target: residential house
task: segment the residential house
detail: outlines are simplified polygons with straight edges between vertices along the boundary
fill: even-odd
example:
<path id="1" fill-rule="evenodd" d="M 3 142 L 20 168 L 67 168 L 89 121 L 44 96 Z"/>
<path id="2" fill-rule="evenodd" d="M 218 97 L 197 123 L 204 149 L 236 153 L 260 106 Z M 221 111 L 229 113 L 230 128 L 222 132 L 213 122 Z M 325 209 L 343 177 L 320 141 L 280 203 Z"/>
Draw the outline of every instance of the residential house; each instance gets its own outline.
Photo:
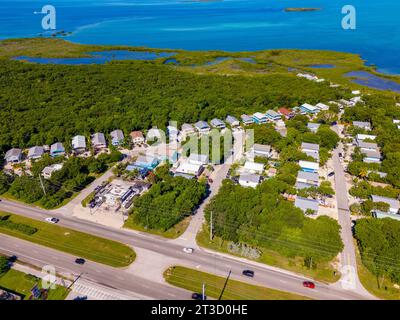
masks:
<path id="1" fill-rule="evenodd" d="M 369 131 L 371 131 L 372 130 L 371 125 L 369 122 L 353 121 L 353 126 L 359 128 Z"/>
<path id="2" fill-rule="evenodd" d="M 207 122 L 203 121 L 197 121 L 199 122 L 195 123 L 195 127 L 200 134 L 208 134 L 210 131 L 211 130 L 210 127 Z"/>
<path id="3" fill-rule="evenodd" d="M 166 137 L 164 131 L 161 130 L 156 127 L 155 127 L 153 128 L 152 128 L 147 132 L 146 141 L 150 142 L 155 141 L 162 143 L 165 143 L 166 141 Z"/>
<path id="4" fill-rule="evenodd" d="M 245 172 L 246 171 L 252 173 L 262 174 L 264 170 L 264 164 L 262 163 L 258 163 L 250 161 L 246 161 L 244 165 Z"/>
<path id="5" fill-rule="evenodd" d="M 307 125 L 307 128 L 313 133 L 317 133 L 318 130 L 321 125 L 322 124 L 316 123 L 310 123 L 310 121 Z"/>
<path id="6" fill-rule="evenodd" d="M 268 119 L 266 115 L 259 112 L 257 112 L 253 114 L 253 121 L 257 124 L 264 124 L 268 122 Z"/>
<path id="7" fill-rule="evenodd" d="M 245 114 L 243 114 L 242 116 L 241 114 L 241 119 L 244 125 L 250 125 L 254 123 L 254 121 L 252 117 Z"/>
<path id="8" fill-rule="evenodd" d="M 120 146 L 124 141 L 124 135 L 122 130 L 118 129 L 116 130 L 115 130 L 110 133 L 111 139 L 111 144 L 114 146 Z"/>
<path id="9" fill-rule="evenodd" d="M 330 107 L 327 105 L 323 103 L 320 103 L 316 104 L 316 107 L 320 109 L 321 111 L 325 111 L 329 110 Z"/>
<path id="10" fill-rule="evenodd" d="M 310 172 L 299 171 L 297 177 L 296 181 L 299 183 L 302 183 L 308 185 L 308 187 L 313 186 L 319 186 L 319 175 L 318 173 Z"/>
<path id="11" fill-rule="evenodd" d="M 188 159 L 188 162 L 192 164 L 201 165 L 207 165 L 209 162 L 209 156 L 204 154 L 191 153 Z"/>
<path id="12" fill-rule="evenodd" d="M 169 137 L 170 141 L 177 141 L 178 139 L 179 131 L 177 127 L 172 125 L 168 125 L 170 126 L 167 126 L 167 133 Z"/>
<path id="13" fill-rule="evenodd" d="M 315 106 L 311 105 L 307 103 L 306 103 L 300 106 L 300 108 L 301 112 L 304 113 L 313 115 L 318 113 L 321 110 Z"/>
<path id="14" fill-rule="evenodd" d="M 107 147 L 106 138 L 105 140 L 105 135 L 102 133 L 94 133 L 96 134 L 92 135 L 92 145 L 95 150 L 99 150 L 103 149 Z"/>
<path id="15" fill-rule="evenodd" d="M 368 163 L 380 163 L 381 161 L 382 156 L 380 152 L 378 151 L 365 151 L 361 150 L 362 154 L 364 155 L 363 162 Z"/>
<path id="16" fill-rule="evenodd" d="M 376 138 L 376 136 L 374 135 L 361 134 L 357 134 L 356 137 L 356 141 L 357 143 L 365 140 L 369 140 L 374 141 Z"/>
<path id="17" fill-rule="evenodd" d="M 226 127 L 224 122 L 222 120 L 215 118 L 211 120 L 211 126 L 218 129 L 224 129 Z"/>
<path id="18" fill-rule="evenodd" d="M 393 214 L 399 214 L 400 205 L 400 201 L 396 199 L 385 197 L 380 196 L 376 195 L 372 195 L 371 197 L 373 202 L 376 203 L 381 202 L 389 205 L 389 208 L 388 213 Z"/>
<path id="19" fill-rule="evenodd" d="M 261 180 L 261 176 L 256 174 L 251 174 L 245 173 L 247 174 L 241 174 L 238 181 L 241 186 L 248 187 L 256 188 L 258 184 L 259 184 Z"/>
<path id="20" fill-rule="evenodd" d="M 236 127 L 240 125 L 239 120 L 236 118 L 232 116 L 229 115 L 227 116 L 225 121 L 232 127 Z"/>
<path id="21" fill-rule="evenodd" d="M 135 144 L 141 144 L 145 142 L 145 139 L 143 133 L 140 131 L 134 131 L 130 133 L 131 139 L 132 137 L 132 142 Z"/>
<path id="22" fill-rule="evenodd" d="M 201 174 L 204 169 L 204 167 L 200 164 L 195 164 L 184 161 L 183 163 L 182 161 L 176 170 L 176 173 L 179 173 L 192 175 L 197 177 L 197 176 L 201 175 Z"/>
<path id="23" fill-rule="evenodd" d="M 273 110 L 268 110 L 266 113 L 266 117 L 271 121 L 276 121 L 280 120 L 282 116 L 277 112 Z"/>
<path id="24" fill-rule="evenodd" d="M 310 143 L 307 143 L 303 142 L 301 146 L 301 151 L 311 157 L 315 160 L 319 162 L 319 145 Z"/>
<path id="25" fill-rule="evenodd" d="M 318 214 L 319 204 L 317 200 L 309 199 L 297 196 L 294 204 L 297 208 L 301 209 L 304 213 L 308 212 L 312 212 L 314 214 Z"/>
<path id="26" fill-rule="evenodd" d="M 259 157 L 270 158 L 272 154 L 272 148 L 270 145 L 254 144 L 252 148 L 252 151 L 253 157 Z"/>
<path id="27" fill-rule="evenodd" d="M 51 157 L 54 157 L 61 156 L 65 155 L 65 149 L 62 143 L 58 142 L 53 144 L 52 144 L 50 148 L 50 153 Z"/>
<path id="28" fill-rule="evenodd" d="M 181 134 L 185 137 L 189 135 L 194 134 L 196 132 L 194 127 L 191 124 L 185 123 L 183 125 L 182 123 L 181 130 Z"/>
<path id="29" fill-rule="evenodd" d="M 55 164 L 48 166 L 43 169 L 41 173 L 44 178 L 46 179 L 50 179 L 53 173 L 53 172 L 61 170 L 63 168 L 63 164 L 61 163 L 57 164 Z"/>
<path id="30" fill-rule="evenodd" d="M 80 135 L 76 135 L 78 136 L 73 137 L 72 142 L 72 149 L 74 153 L 82 153 L 86 151 L 86 140 L 85 136 Z"/>
<path id="31" fill-rule="evenodd" d="M 140 155 L 133 164 L 129 165 L 127 168 L 128 171 L 131 171 L 135 169 L 141 170 L 139 169 L 146 169 L 150 171 L 156 168 L 159 163 L 159 159 L 155 158 L 157 157 L 146 155 Z"/>
<path id="32" fill-rule="evenodd" d="M 299 166 L 301 167 L 302 171 L 308 172 L 312 172 L 317 173 L 319 169 L 319 164 L 315 162 L 304 161 L 302 160 L 300 161 L 299 162 Z"/>
<path id="33" fill-rule="evenodd" d="M 400 120 L 396 119 L 394 119 L 393 122 L 393 124 L 396 124 L 398 129 L 400 129 Z"/>
<path id="34" fill-rule="evenodd" d="M 12 148 L 6 152 L 5 157 L 4 157 L 7 163 L 18 163 L 22 161 L 22 150 L 17 148 Z"/>
<path id="35" fill-rule="evenodd" d="M 279 113 L 287 119 L 289 119 L 293 117 L 294 115 L 294 113 L 290 110 L 284 107 L 282 107 L 278 109 L 278 113 Z"/>
<path id="36" fill-rule="evenodd" d="M 365 151 L 379 151 L 378 145 L 376 143 L 372 143 L 360 141 L 357 144 L 359 148 L 360 148 L 362 152 Z"/>
<path id="37" fill-rule="evenodd" d="M 43 146 L 33 146 L 35 147 L 31 147 L 28 151 L 28 159 L 33 160 L 38 159 L 42 157 L 44 153 L 44 149 Z"/>

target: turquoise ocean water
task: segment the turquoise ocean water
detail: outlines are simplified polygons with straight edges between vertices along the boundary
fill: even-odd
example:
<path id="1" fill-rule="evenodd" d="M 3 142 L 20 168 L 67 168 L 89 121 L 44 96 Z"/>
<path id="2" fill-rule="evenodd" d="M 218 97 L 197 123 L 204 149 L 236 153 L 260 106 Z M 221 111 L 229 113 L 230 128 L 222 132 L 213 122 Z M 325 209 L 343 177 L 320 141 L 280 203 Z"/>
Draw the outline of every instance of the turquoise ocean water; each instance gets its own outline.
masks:
<path id="1" fill-rule="evenodd" d="M 20 37 L 32 37 L 43 33 L 48 36 L 41 28 L 42 15 L 33 13 L 41 10 L 43 5 L 50 4 L 57 9 L 57 29 L 72 33 L 66 39 L 76 42 L 90 44 L 122 44 L 147 47 L 198 50 L 219 49 L 229 51 L 248 51 L 277 48 L 325 49 L 358 53 L 371 64 L 377 65 L 378 69 L 383 72 L 400 74 L 400 1 L 390 0 L 354 0 L 350 1 L 336 0 L 238 0 L 212 1 L 142 0 L 28 0 L 0 0 L 0 39 Z M 341 26 L 342 7 L 347 4 L 351 4 L 357 9 L 357 30 L 343 30 Z M 308 12 L 283 12 L 285 7 L 320 7 L 322 11 Z"/>

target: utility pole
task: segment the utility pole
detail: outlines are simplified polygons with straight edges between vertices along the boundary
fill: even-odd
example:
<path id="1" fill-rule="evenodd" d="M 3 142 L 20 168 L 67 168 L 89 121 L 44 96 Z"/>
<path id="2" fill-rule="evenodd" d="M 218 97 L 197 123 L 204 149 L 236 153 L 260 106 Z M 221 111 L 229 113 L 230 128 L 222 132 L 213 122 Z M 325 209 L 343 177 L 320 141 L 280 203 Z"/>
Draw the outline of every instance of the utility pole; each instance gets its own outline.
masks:
<path id="1" fill-rule="evenodd" d="M 203 283 L 202 288 L 202 300 L 205 300 L 205 283 Z"/>
<path id="2" fill-rule="evenodd" d="M 210 241 L 212 241 L 213 235 L 213 228 L 212 217 L 213 219 L 212 215 L 212 211 L 211 210 L 210 219 Z"/>
<path id="3" fill-rule="evenodd" d="M 224 286 L 220 295 L 218 299 L 219 300 L 221 300 L 222 297 L 226 287 L 231 274 L 231 270 L 230 270 L 226 280 Z"/>
<path id="4" fill-rule="evenodd" d="M 68 290 L 75 284 L 84 273 L 82 273 L 77 276 L 77 277 L 70 285 L 67 289 Z"/>
<path id="5" fill-rule="evenodd" d="M 46 196 L 46 192 L 41 176 L 40 172 L 39 174 L 39 178 L 41 186 L 43 190 L 44 195 Z"/>

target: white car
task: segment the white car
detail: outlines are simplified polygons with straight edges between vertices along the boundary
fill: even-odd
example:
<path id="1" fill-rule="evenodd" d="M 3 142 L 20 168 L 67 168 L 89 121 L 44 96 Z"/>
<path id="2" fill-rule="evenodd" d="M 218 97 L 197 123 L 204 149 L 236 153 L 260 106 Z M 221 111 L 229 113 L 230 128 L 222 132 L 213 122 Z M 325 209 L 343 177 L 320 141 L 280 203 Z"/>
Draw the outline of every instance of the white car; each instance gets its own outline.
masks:
<path id="1" fill-rule="evenodd" d="M 183 251 L 186 253 L 190 254 L 194 252 L 194 249 L 192 248 L 187 247 L 183 248 Z"/>
<path id="2" fill-rule="evenodd" d="M 59 219 L 57 218 L 51 217 L 47 217 L 49 218 L 45 218 L 45 221 L 50 223 L 55 224 L 59 222 Z"/>

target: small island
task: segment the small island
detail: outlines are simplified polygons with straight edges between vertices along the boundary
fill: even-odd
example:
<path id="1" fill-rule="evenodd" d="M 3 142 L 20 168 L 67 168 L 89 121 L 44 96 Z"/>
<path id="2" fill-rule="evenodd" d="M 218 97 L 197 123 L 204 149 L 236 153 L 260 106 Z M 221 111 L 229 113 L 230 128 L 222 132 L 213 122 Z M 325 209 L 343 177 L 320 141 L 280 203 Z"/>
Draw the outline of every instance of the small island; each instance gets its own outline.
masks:
<path id="1" fill-rule="evenodd" d="M 320 8 L 285 8 L 284 11 L 287 12 L 302 12 L 315 11 L 319 11 L 322 9 Z"/>

